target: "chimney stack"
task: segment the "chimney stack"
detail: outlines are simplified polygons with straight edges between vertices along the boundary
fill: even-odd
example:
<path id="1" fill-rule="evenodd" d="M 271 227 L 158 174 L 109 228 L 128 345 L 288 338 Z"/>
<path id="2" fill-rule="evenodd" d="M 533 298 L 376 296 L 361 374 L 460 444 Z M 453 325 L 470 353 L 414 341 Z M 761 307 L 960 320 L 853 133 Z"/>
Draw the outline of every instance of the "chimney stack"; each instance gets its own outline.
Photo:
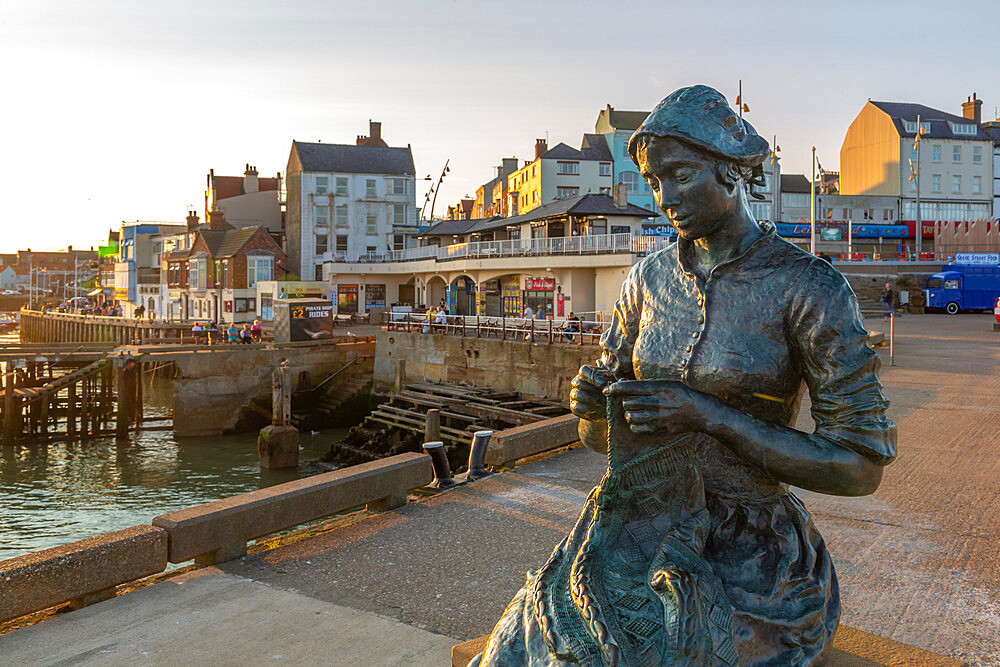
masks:
<path id="1" fill-rule="evenodd" d="M 209 216 L 208 226 L 210 230 L 220 231 L 231 227 L 226 221 L 222 210 L 217 207 L 210 211 Z"/>
<path id="2" fill-rule="evenodd" d="M 628 188 L 627 184 L 621 183 L 613 185 L 613 200 L 614 206 L 620 209 L 624 209 L 627 208 L 628 204 L 627 200 Z"/>
<path id="3" fill-rule="evenodd" d="M 539 158 L 548 150 L 547 143 L 547 139 L 536 139 L 535 150 L 535 159 Z"/>
<path id="4" fill-rule="evenodd" d="M 981 113 L 982 101 L 978 99 L 976 93 L 973 93 L 962 106 L 964 118 L 974 121 L 977 125 L 981 124 Z"/>
<path id="5" fill-rule="evenodd" d="M 190 231 L 194 230 L 199 224 L 199 217 L 196 211 L 188 211 L 187 218 L 186 217 L 187 225 L 187 229 Z"/>
<path id="6" fill-rule="evenodd" d="M 255 166 L 248 165 L 247 163 L 245 171 L 243 185 L 243 194 L 247 194 L 259 192 L 259 185 L 258 172 Z"/>
<path id="7" fill-rule="evenodd" d="M 381 134 L 381 122 L 378 122 L 370 120 L 369 123 L 369 139 L 374 143 L 382 143 Z"/>

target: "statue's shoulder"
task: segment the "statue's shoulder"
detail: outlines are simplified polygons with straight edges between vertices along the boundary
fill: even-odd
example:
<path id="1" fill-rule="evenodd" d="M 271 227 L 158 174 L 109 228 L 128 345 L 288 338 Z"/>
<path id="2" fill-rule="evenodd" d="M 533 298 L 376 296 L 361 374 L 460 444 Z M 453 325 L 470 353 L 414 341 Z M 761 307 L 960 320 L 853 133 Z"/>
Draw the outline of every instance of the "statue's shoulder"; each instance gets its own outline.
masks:
<path id="1" fill-rule="evenodd" d="M 652 272 L 658 275 L 659 279 L 663 280 L 663 272 L 671 270 L 678 265 L 678 245 L 676 240 L 664 248 L 651 253 L 642 258 L 632 267 L 629 278 L 641 281 Z"/>
<path id="2" fill-rule="evenodd" d="M 770 247 L 771 253 L 770 261 L 775 265 L 782 267 L 787 272 L 789 281 L 798 284 L 801 289 L 812 291 L 816 290 L 831 291 L 852 290 L 846 278 L 828 261 L 815 255 L 787 240 L 776 236 Z"/>

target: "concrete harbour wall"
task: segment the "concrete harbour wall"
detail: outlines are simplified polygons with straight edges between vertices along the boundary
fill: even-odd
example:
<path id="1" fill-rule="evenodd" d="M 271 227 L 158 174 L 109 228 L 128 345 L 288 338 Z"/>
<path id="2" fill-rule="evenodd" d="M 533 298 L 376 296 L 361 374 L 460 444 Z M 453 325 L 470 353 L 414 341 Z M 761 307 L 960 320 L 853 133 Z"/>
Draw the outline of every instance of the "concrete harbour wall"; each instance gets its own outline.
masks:
<path id="1" fill-rule="evenodd" d="M 353 342 L 329 343 L 282 347 L 275 349 L 235 346 L 178 356 L 176 362 L 177 374 L 173 384 L 174 398 L 174 430 L 177 435 L 186 436 L 216 435 L 236 431 L 254 412 L 254 403 L 270 406 L 272 370 L 283 360 L 287 363 L 294 390 L 299 388 L 300 378 L 304 372 L 309 374 L 308 386 L 321 381 L 356 358 L 375 355 L 375 342 L 370 338 Z"/>
<path id="2" fill-rule="evenodd" d="M 554 344 L 457 336 L 414 333 L 402 331 L 380 331 L 376 337 L 376 354 L 373 387 L 384 390 L 392 389 L 399 361 L 405 362 L 405 375 L 409 381 L 462 382 L 499 391 L 515 391 L 568 403 L 571 382 L 581 365 L 594 362 L 600 349 L 593 345 Z"/>

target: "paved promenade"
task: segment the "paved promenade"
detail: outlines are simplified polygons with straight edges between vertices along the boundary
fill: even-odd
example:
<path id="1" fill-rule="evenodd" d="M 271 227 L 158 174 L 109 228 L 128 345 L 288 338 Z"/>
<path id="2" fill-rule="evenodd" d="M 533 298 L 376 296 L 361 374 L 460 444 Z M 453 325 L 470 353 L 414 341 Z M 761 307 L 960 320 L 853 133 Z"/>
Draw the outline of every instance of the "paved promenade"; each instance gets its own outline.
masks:
<path id="1" fill-rule="evenodd" d="M 285 661 L 297 664 L 378 665 L 446 665 L 451 644 L 488 633 L 529 569 L 541 564 L 575 518 L 587 493 L 603 474 L 604 458 L 579 448 L 323 534 L 213 568 L 206 568 L 0 637 L 0 664 L 131 664 L 143 659 L 155 664 L 253 665 Z M 896 323 L 896 366 L 882 373 L 899 431 L 899 459 L 887 469 L 881 488 L 870 498 L 845 499 L 800 492 L 833 553 L 841 584 L 845 624 L 978 665 L 1000 664 L 1000 527 L 1000 335 L 992 332 L 992 316 L 907 316 Z M 806 414 L 799 427 L 811 427 Z"/>

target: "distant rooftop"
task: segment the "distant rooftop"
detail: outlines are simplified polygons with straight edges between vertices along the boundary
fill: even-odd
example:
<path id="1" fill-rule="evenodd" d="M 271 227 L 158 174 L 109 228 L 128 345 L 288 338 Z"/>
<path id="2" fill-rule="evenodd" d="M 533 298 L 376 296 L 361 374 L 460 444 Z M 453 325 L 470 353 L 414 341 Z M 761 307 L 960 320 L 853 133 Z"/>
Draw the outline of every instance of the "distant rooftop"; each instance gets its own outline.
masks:
<path id="1" fill-rule="evenodd" d="M 359 173 L 415 176 L 415 170 L 412 153 L 409 147 L 405 148 L 300 142 L 294 140 L 292 150 L 296 152 L 303 172 Z"/>

